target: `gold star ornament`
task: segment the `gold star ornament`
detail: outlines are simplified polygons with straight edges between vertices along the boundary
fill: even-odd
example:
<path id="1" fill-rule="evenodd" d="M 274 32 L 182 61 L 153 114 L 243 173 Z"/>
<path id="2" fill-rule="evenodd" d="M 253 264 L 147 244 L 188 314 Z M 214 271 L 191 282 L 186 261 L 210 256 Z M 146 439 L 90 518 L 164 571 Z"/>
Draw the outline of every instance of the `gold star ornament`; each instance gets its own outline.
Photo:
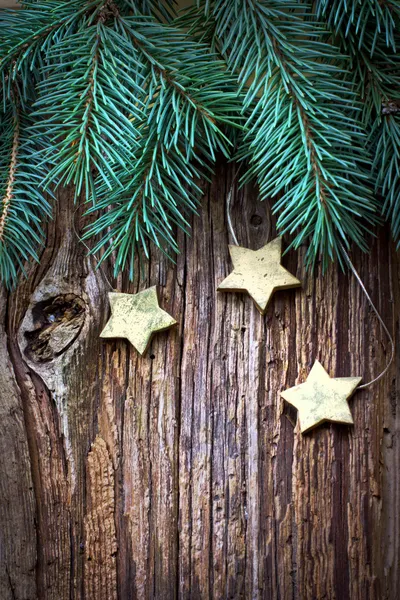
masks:
<path id="1" fill-rule="evenodd" d="M 300 287 L 301 282 L 281 265 L 281 238 L 277 238 L 256 251 L 238 246 L 230 245 L 229 249 L 234 269 L 230 275 L 218 286 L 218 291 L 239 292 L 246 292 L 251 296 L 261 314 L 265 313 L 268 304 L 273 294 L 277 290 Z"/>
<path id="2" fill-rule="evenodd" d="M 110 292 L 109 297 L 112 316 L 99 336 L 103 338 L 127 338 L 142 356 L 147 349 L 154 333 L 169 329 L 177 323 L 168 313 L 161 309 L 158 302 L 157 290 L 154 286 L 136 294 L 130 294 Z"/>
<path id="3" fill-rule="evenodd" d="M 305 382 L 282 392 L 281 396 L 288 402 L 297 408 L 302 434 L 327 421 L 347 424 L 353 424 L 352 416 L 349 408 L 348 401 L 361 381 L 361 377 L 331 378 L 319 361 L 315 362 Z"/>

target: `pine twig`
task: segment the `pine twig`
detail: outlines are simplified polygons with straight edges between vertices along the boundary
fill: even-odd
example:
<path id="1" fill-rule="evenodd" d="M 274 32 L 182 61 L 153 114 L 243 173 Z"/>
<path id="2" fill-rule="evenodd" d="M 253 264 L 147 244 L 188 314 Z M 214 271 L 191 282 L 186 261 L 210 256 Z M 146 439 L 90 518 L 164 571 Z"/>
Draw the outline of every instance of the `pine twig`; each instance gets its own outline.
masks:
<path id="1" fill-rule="evenodd" d="M 4 243 L 4 234 L 10 205 L 12 201 L 16 170 L 17 170 L 17 161 L 19 142 L 19 123 L 17 115 L 15 115 L 14 120 L 15 123 L 10 164 L 8 180 L 5 194 L 2 200 L 2 209 L 0 219 L 0 242 Z"/>

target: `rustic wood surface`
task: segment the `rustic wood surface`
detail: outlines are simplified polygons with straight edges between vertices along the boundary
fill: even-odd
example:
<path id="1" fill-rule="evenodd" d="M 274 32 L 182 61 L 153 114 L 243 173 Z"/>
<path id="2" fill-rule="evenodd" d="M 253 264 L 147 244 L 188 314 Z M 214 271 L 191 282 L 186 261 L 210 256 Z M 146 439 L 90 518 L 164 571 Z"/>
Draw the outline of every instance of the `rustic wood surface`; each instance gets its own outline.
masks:
<path id="1" fill-rule="evenodd" d="M 143 359 L 124 341 L 99 340 L 99 333 L 108 317 L 107 282 L 87 257 L 72 228 L 83 226 L 66 191 L 61 195 L 40 266 L 32 265 L 29 277 L 14 293 L 0 295 L 0 598 L 4 600 L 259 599 L 397 599 L 400 586 L 400 466 L 399 355 L 387 376 L 373 387 L 356 393 L 351 402 L 355 427 L 326 425 L 305 436 L 300 435 L 295 412 L 280 398 L 279 391 L 303 380 L 317 357 L 332 375 L 374 377 L 385 364 L 390 347 L 354 278 L 332 267 L 326 276 L 306 274 L 302 263 L 304 248 L 286 255 L 283 263 L 304 282 L 303 289 L 276 293 L 263 319 L 248 297 L 214 291 L 230 270 L 224 201 L 232 172 L 221 165 L 189 237 L 181 239 L 182 252 L 175 267 L 154 254 L 139 285 L 129 285 L 122 278 L 114 284 L 121 291 L 132 292 L 158 283 L 162 306 L 180 322 L 179 328 L 158 335 Z M 399 337 L 400 261 L 385 230 L 380 231 L 369 256 L 353 253 L 355 263 L 390 329 Z M 248 189 L 235 195 L 233 217 L 240 243 L 256 249 L 271 236 L 267 203 L 259 203 L 255 192 Z"/>

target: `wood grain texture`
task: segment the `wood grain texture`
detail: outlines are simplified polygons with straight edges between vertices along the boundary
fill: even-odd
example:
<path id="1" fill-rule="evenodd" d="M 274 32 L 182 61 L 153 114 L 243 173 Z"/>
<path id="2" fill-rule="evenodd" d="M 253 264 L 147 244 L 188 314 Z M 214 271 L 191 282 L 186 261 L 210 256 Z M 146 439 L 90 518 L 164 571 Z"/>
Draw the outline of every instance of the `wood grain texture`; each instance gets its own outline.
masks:
<path id="1" fill-rule="evenodd" d="M 296 411 L 284 402 L 278 392 L 304 380 L 317 357 L 332 376 L 361 375 L 366 382 L 383 368 L 390 347 L 354 278 L 332 267 L 326 275 L 306 273 L 303 266 L 304 249 L 286 254 L 282 264 L 304 283 L 302 289 L 276 292 L 263 318 L 247 296 L 215 292 L 230 269 L 224 199 L 233 173 L 221 164 L 212 185 L 207 189 L 200 215 L 193 220 L 192 236 L 179 240 L 182 250 L 175 267 L 153 253 L 142 281 L 130 284 L 121 277 L 114 285 L 119 291 L 132 292 L 158 284 L 161 306 L 180 322 L 176 329 L 157 335 L 143 359 L 125 340 L 100 340 L 99 334 L 109 316 L 106 282 L 77 241 L 72 225 L 83 227 L 67 190 L 61 194 L 55 217 L 48 227 L 48 245 L 39 266 L 31 265 L 29 276 L 12 294 L 2 294 L 0 317 L 0 597 L 7 600 L 278 599 L 396 600 L 400 583 L 400 476 L 399 355 L 385 378 L 367 390 L 357 391 L 350 403 L 356 426 L 325 425 L 303 437 L 296 422 Z M 398 343 L 400 300 L 400 260 L 383 229 L 373 243 L 370 257 L 353 252 L 355 264 Z M 258 202 L 256 192 L 248 188 L 234 195 L 233 219 L 240 244 L 255 249 L 266 243 L 272 233 L 268 204 Z"/>

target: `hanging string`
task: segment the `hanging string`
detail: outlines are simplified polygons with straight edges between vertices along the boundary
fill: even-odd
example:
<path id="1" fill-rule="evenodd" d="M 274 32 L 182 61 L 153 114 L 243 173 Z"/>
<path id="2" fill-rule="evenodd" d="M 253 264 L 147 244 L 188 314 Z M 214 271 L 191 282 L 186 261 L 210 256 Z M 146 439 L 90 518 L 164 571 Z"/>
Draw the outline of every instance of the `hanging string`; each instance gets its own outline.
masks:
<path id="1" fill-rule="evenodd" d="M 241 168 L 241 164 L 236 171 L 231 184 L 227 197 L 226 207 L 227 209 L 227 218 L 228 226 L 235 246 L 239 246 L 239 245 L 233 226 L 231 216 L 231 206 L 233 190 Z"/>
<path id="2" fill-rule="evenodd" d="M 73 215 L 72 224 L 73 230 L 78 240 L 88 251 L 88 256 L 93 259 L 96 264 L 96 269 L 98 269 L 101 273 L 107 283 L 112 291 L 116 291 L 109 280 L 104 270 L 101 265 L 100 261 L 96 258 L 92 252 L 90 247 L 85 243 L 78 233 L 75 226 L 75 216 L 77 211 L 79 210 L 80 206 L 78 205 L 74 211 Z"/>
<path id="3" fill-rule="evenodd" d="M 364 389 L 379 381 L 388 371 L 393 361 L 395 352 L 395 347 L 393 338 L 383 320 L 378 310 L 372 300 L 360 276 L 354 266 L 343 245 L 340 243 L 341 250 L 350 268 L 357 280 L 361 288 L 380 323 L 389 340 L 391 348 L 390 358 L 384 369 L 377 377 L 366 383 L 358 386 L 358 389 Z M 227 221 L 230 232 L 235 245 L 239 245 L 233 226 L 231 216 L 231 210 L 232 194 L 240 170 L 240 166 L 234 176 L 227 197 Z"/>
<path id="4" fill-rule="evenodd" d="M 239 174 L 242 166 L 242 163 L 241 163 L 235 173 L 227 195 L 226 205 L 227 221 L 229 229 L 234 245 L 239 246 L 238 240 L 233 227 L 231 210 L 232 202 L 232 197 L 234 188 Z M 268 219 L 267 241 L 270 240 L 271 234 L 271 218 Z"/>
<path id="5" fill-rule="evenodd" d="M 390 342 L 391 350 L 390 358 L 386 366 L 382 372 L 376 377 L 372 380 L 362 385 L 358 386 L 357 390 L 358 389 L 363 389 L 368 387 L 376 382 L 382 378 L 387 372 L 394 358 L 395 351 L 395 347 L 393 338 L 383 320 L 378 310 L 374 304 L 360 276 L 355 268 L 346 251 L 342 244 L 340 243 L 341 248 L 342 252 L 345 257 L 348 264 L 353 273 L 366 297 L 377 317 L 380 323 Z"/>

